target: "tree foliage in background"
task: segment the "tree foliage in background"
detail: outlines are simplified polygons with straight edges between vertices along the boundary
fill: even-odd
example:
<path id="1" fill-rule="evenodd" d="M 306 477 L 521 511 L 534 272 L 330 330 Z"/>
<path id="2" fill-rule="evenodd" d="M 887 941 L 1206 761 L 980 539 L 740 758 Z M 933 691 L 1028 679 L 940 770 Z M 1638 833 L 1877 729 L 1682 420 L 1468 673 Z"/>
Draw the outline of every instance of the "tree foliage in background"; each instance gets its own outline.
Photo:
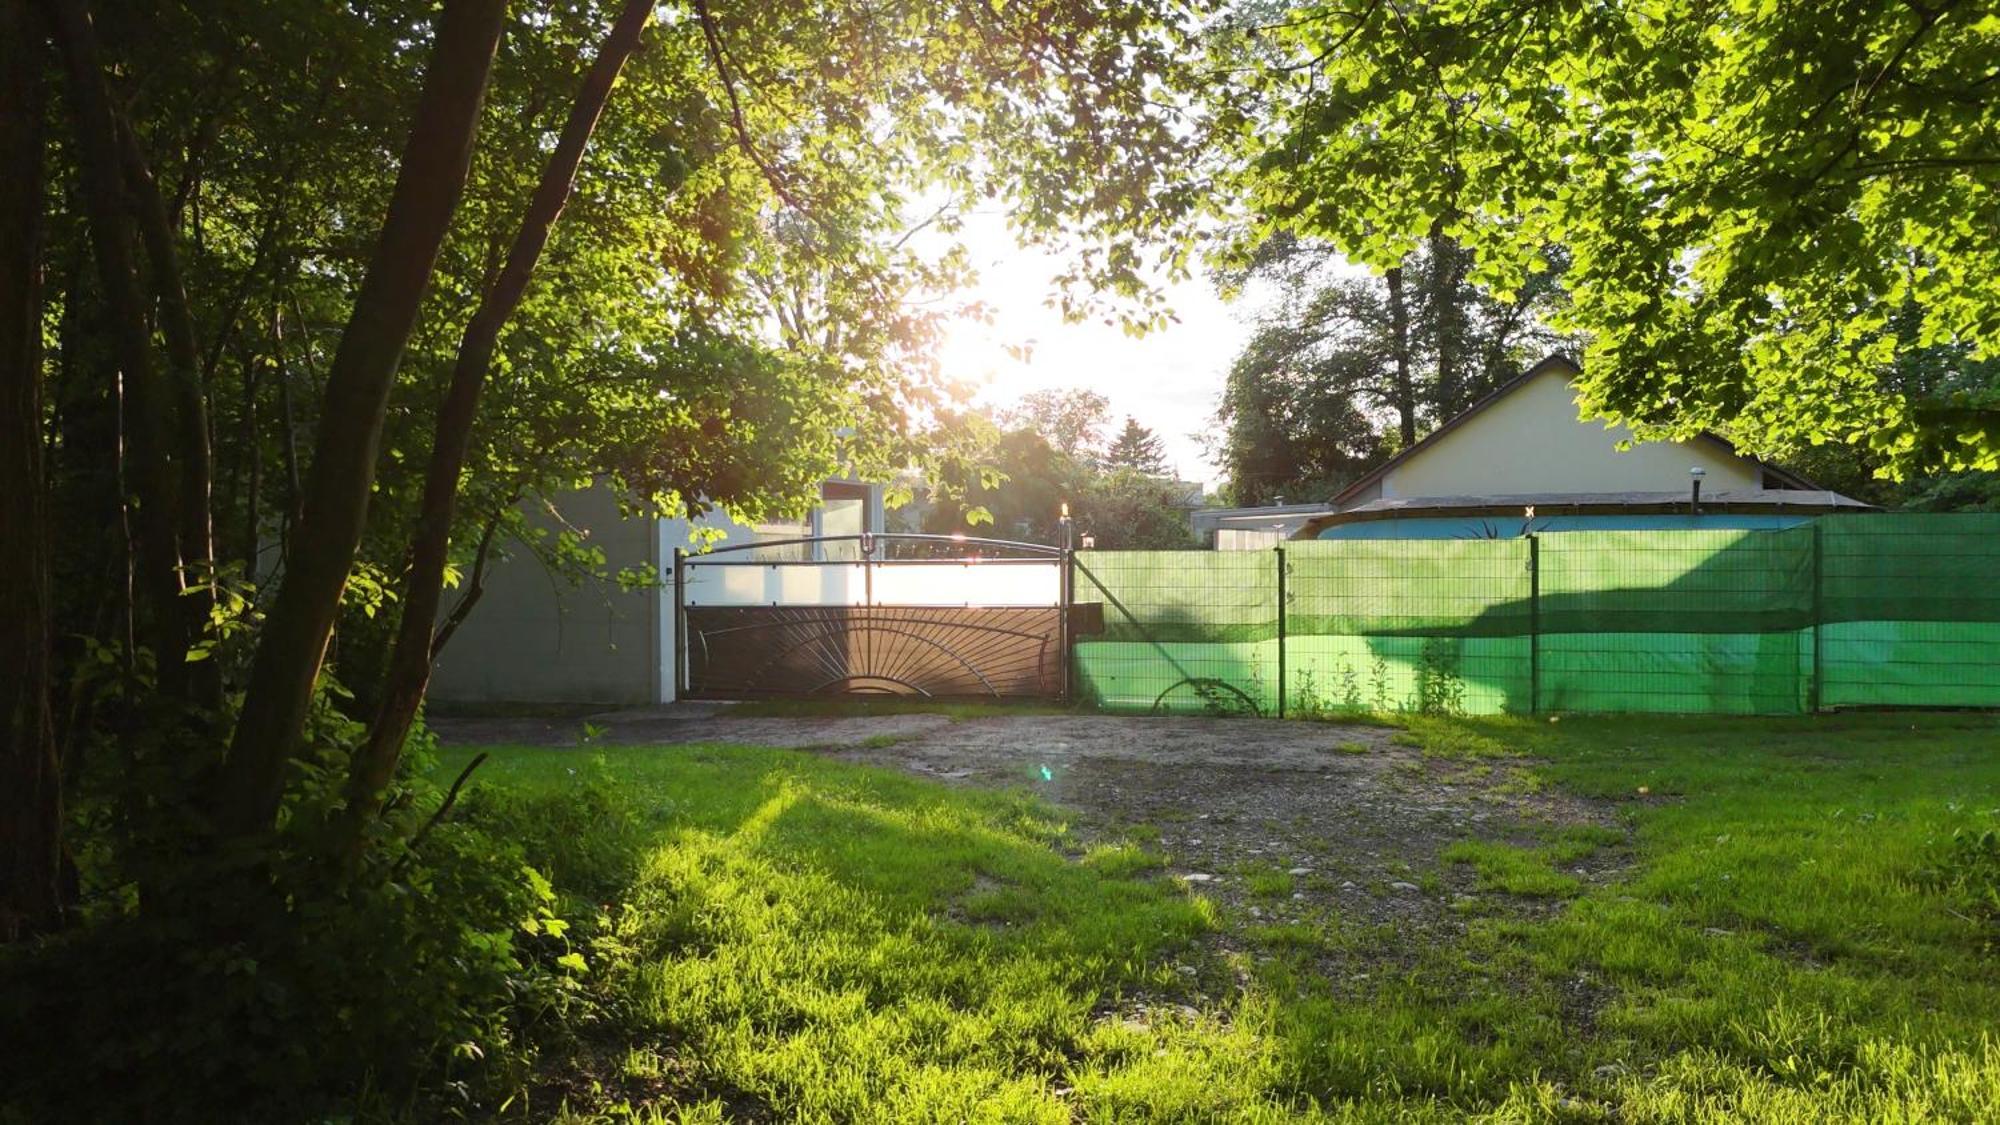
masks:
<path id="1" fill-rule="evenodd" d="M 1233 504 L 1322 501 L 1400 448 L 1454 417 L 1528 364 L 1567 344 L 1546 325 L 1561 304 L 1560 274 L 1553 268 L 1537 273 L 1504 300 L 1473 284 L 1470 253 L 1444 237 L 1429 237 L 1382 275 L 1359 275 L 1327 243 L 1279 235 L 1260 245 L 1247 265 L 1226 276 L 1232 285 L 1259 280 L 1275 294 L 1228 374 L 1217 418 L 1222 427 L 1216 450 L 1227 475 Z"/>
<path id="2" fill-rule="evenodd" d="M 1057 452 L 1081 463 L 1093 463 L 1101 459 L 1105 451 L 1105 431 L 1110 419 L 1109 400 L 1099 392 L 1084 389 L 1034 391 L 1024 395 L 1016 405 L 1001 413 L 999 421 L 1011 429 L 1036 432 Z"/>
<path id="3" fill-rule="evenodd" d="M 1119 461 L 1119 442 L 1105 452 L 1099 437 L 1107 404 L 1093 392 L 1042 392 L 1028 397 L 1024 407 L 1001 412 L 998 423 L 974 412 L 958 417 L 970 456 L 964 464 L 973 474 L 956 493 L 934 496 L 918 518 L 921 531 L 942 534 L 983 530 L 1005 537 L 1052 544 L 1062 541 L 1061 515 L 1067 507 L 1078 542 L 1087 534 L 1099 549 L 1173 549 L 1195 546 L 1188 511 L 1200 502 L 1168 476 L 1153 435 L 1130 418 L 1120 437 L 1133 436 L 1132 448 L 1142 448 L 1150 439 L 1159 473 Z"/>
<path id="4" fill-rule="evenodd" d="M 1151 80 L 1188 56 L 1185 12 L 1154 4 L 653 4 L 648 0 L 389 0 L 371 5 L 0 0 L 0 151 L 11 169 L 0 230 L 0 495 L 7 842 L 0 915 L 7 936 L 53 934 L 0 956 L 0 1117 L 319 1117 L 470 1098 L 519 1078 L 533 1027 L 561 1027 L 582 947 L 509 842 L 449 822 L 449 799 L 422 781 L 425 743 L 415 712 L 431 657 L 477 600 L 484 569 L 510 542 L 590 566 L 592 546 L 573 532 L 533 543 L 519 512 L 602 476 L 636 506 L 671 515 L 718 506 L 749 519 L 804 507 L 827 475 L 970 463 L 930 351 L 964 258 L 920 255 L 909 245 L 912 199 L 967 201 L 1003 198 L 1027 237 L 1098 240 L 1088 280 L 1132 290 L 1131 239 L 1175 207 L 1148 169 L 1184 167 L 1191 138 Z"/>
<path id="5" fill-rule="evenodd" d="M 1126 469 L 1143 475 L 1164 476 L 1171 474 L 1161 440 L 1152 430 L 1139 424 L 1135 418 L 1128 415 L 1123 426 L 1107 448 L 1104 458 L 1106 466 L 1113 469 Z"/>
<path id="6" fill-rule="evenodd" d="M 1547 246 L 1567 248 L 1569 305 L 1556 326 L 1584 337 L 1582 391 L 1586 408 L 1629 423 L 1643 434 L 1680 437 L 1713 428 L 1762 456 L 1818 445 L 1866 447 L 1889 474 L 2000 467 L 2000 389 L 1975 366 L 2000 351 L 2000 147 L 2000 17 L 1985 4 L 1861 0 L 1840 4 L 1512 4 L 1489 0 L 1420 4 L 1367 0 L 1353 5 L 1297 7 L 1236 30 L 1258 78 L 1224 94 L 1263 229 L 1324 239 L 1360 263 L 1390 270 L 1428 237 L 1442 234 L 1473 251 L 1472 279 L 1506 299 L 1543 267 Z M 1913 386 L 1899 377 L 1898 358 L 1929 348 L 1952 370 Z"/>

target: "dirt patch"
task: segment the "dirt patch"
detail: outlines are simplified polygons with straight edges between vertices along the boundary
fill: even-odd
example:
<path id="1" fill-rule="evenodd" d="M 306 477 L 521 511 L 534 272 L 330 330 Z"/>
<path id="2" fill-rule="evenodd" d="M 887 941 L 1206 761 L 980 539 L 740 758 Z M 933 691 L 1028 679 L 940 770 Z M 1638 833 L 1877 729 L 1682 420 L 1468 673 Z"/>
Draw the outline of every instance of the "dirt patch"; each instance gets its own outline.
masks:
<path id="1" fill-rule="evenodd" d="M 1469 866 L 1440 863 L 1439 852 L 1465 838 L 1526 842 L 1571 823 L 1618 826 L 1611 805 L 1524 784 L 1519 760 L 1459 761 L 1428 756 L 1381 727 L 1235 718 L 1032 715 L 956 718 L 928 713 L 848 717 L 740 717 L 724 705 L 681 705 L 571 718 L 447 718 L 434 724 L 446 742 L 575 745 L 589 722 L 595 740 L 625 744 L 735 743 L 809 749 L 848 761 L 891 767 L 952 784 L 1025 787 L 1073 814 L 1081 841 L 1129 839 L 1167 858 L 1167 876 L 1221 903 L 1234 924 L 1223 940 L 1239 950 L 1284 939 L 1287 930 L 1313 930 L 1333 960 L 1329 974 L 1365 977 L 1427 945 L 1454 939 L 1475 917 L 1496 913 L 1533 914 L 1559 908 L 1561 902 L 1482 893 Z M 1614 847 L 1565 868 L 1588 885 L 1619 876 L 1623 849 Z"/>

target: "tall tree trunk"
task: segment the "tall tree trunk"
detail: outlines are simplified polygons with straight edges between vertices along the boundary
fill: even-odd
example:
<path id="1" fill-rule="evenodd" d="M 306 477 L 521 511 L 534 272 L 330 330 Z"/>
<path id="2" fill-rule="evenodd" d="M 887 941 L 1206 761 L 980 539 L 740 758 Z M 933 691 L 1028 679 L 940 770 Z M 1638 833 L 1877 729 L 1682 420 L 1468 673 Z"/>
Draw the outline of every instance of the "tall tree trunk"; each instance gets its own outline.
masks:
<path id="1" fill-rule="evenodd" d="M 208 622 L 213 604 L 212 583 L 215 556 L 212 517 L 212 476 L 208 413 L 199 347 L 168 211 L 135 132 L 126 121 L 116 121 L 121 164 L 142 244 L 146 251 L 166 349 L 169 391 L 175 404 L 174 437 L 178 463 L 178 541 L 187 590 L 180 607 L 187 620 L 185 631 L 190 640 L 198 639 Z M 221 685 L 216 661 L 199 662 L 189 673 L 194 698 L 212 710 L 221 704 Z"/>
<path id="2" fill-rule="evenodd" d="M 1410 321 L 1402 266 L 1387 270 L 1386 278 L 1392 333 L 1392 356 L 1394 367 L 1394 400 L 1399 419 L 1402 448 L 1407 449 L 1416 443 L 1416 399 L 1411 371 Z"/>
<path id="3" fill-rule="evenodd" d="M 390 388 L 467 177 L 483 100 L 502 29 L 505 0 L 444 0 L 425 81 L 382 232 L 331 367 L 302 510 L 279 591 L 264 626 L 218 795 L 217 824 L 227 834 L 254 834 L 272 825 L 366 517 Z"/>
<path id="4" fill-rule="evenodd" d="M 1426 281 L 1425 317 L 1436 364 L 1436 403 L 1440 419 L 1449 419 L 1461 413 L 1482 388 L 1468 384 L 1473 375 L 1471 359 L 1472 345 L 1467 307 L 1466 277 L 1471 263 L 1468 251 L 1444 233 L 1441 219 L 1428 235 L 1429 275 Z"/>
<path id="5" fill-rule="evenodd" d="M 145 602 L 143 635 L 155 658 L 160 685 L 169 695 L 184 696 L 187 680 L 188 621 L 181 600 L 183 586 L 176 520 L 180 467 L 173 455 L 174 402 L 153 368 L 139 282 L 131 250 L 116 125 L 107 90 L 93 22 L 84 0 L 44 0 L 64 59 L 84 206 L 101 282 L 114 353 L 122 375 L 123 409 L 133 489 L 138 497 L 136 584 Z"/>
<path id="6" fill-rule="evenodd" d="M 627 0 L 577 93 L 563 131 L 548 159 L 501 271 L 485 293 L 462 338 L 448 390 L 438 416 L 402 604 L 402 615 L 380 702 L 366 742 L 351 763 L 344 837 L 350 860 L 359 854 L 383 791 L 393 777 L 401 747 L 425 693 L 432 661 L 434 632 L 459 481 L 484 384 L 501 329 L 516 308 L 571 192 L 582 157 L 621 69 L 636 48 L 655 0 Z"/>
<path id="7" fill-rule="evenodd" d="M 281 514 L 279 529 L 280 559 L 288 552 L 292 533 L 296 526 L 303 495 L 297 447 L 297 428 L 289 368 L 284 348 L 284 309 L 282 301 L 274 303 L 272 315 L 272 353 L 278 385 L 282 430 L 282 450 L 286 477 L 285 506 Z"/>
<path id="8" fill-rule="evenodd" d="M 41 323 L 42 289 L 41 246 L 45 35 L 27 0 L 0 0 L 0 164 L 10 171 L 0 178 L 0 942 L 54 929 L 62 918 L 61 773 L 54 730 L 50 684 L 51 631 L 50 543 L 43 456 Z"/>
<path id="9" fill-rule="evenodd" d="M 242 449 L 240 454 L 247 462 L 246 470 L 247 484 L 242 494 L 244 521 L 239 549 L 243 567 L 243 579 L 247 582 L 255 582 L 260 545 L 260 514 L 262 498 L 262 479 L 261 436 L 258 423 L 257 400 L 256 357 L 245 350 L 242 365 L 243 392 L 242 403 Z"/>

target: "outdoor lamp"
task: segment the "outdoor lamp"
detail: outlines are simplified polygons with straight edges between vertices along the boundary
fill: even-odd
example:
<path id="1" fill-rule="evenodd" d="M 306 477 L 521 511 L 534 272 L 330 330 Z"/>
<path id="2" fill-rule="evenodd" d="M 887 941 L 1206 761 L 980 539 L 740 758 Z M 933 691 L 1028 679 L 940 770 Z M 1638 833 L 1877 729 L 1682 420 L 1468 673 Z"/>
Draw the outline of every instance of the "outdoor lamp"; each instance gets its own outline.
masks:
<path id="1" fill-rule="evenodd" d="M 1692 485 L 1691 498 L 1691 514 L 1698 514 L 1702 480 L 1705 475 L 1705 469 L 1697 466 L 1689 470 Z"/>

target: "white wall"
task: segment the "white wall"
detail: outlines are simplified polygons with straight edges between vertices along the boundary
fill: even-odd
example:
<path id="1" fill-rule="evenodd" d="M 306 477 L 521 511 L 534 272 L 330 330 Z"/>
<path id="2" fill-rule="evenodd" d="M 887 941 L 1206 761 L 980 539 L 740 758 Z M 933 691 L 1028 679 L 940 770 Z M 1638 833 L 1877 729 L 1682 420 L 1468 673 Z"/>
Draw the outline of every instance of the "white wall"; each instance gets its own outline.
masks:
<path id="1" fill-rule="evenodd" d="M 1691 466 L 1706 469 L 1703 488 L 1709 492 L 1760 488 L 1762 476 L 1759 466 L 1709 441 L 1643 443 L 1621 453 L 1616 446 L 1633 435 L 1623 426 L 1606 427 L 1599 421 L 1581 421 L 1566 371 L 1552 369 L 1528 381 L 1390 471 L 1381 481 L 1381 497 L 1486 496 L 1560 492 L 1688 491 Z M 1367 501 L 1356 497 L 1350 507 Z"/>
<path id="2" fill-rule="evenodd" d="M 696 551 L 695 528 L 721 532 L 709 546 L 733 546 L 755 542 L 755 530 L 716 514 L 696 522 L 623 516 L 612 489 L 602 485 L 560 496 L 555 503 L 561 524 L 538 506 L 527 508 L 531 524 L 553 532 L 564 523 L 587 532 L 586 543 L 603 551 L 608 575 L 649 564 L 661 578 L 657 587 L 622 590 L 613 577 L 572 583 L 552 576 L 527 549 L 517 544 L 490 565 L 484 597 L 437 661 L 429 694 L 441 702 L 577 702 L 631 704 L 671 701 L 675 696 L 673 555 L 676 548 Z M 824 605 L 832 587 L 844 588 L 849 567 L 806 567 L 777 580 L 766 576 L 762 567 L 732 568 L 729 580 L 713 579 L 718 598 L 726 585 L 733 604 L 768 604 L 772 599 Z M 877 572 L 878 603 L 887 595 L 938 598 L 922 604 L 963 604 L 968 597 L 943 578 L 883 578 L 884 567 Z M 870 486 L 869 526 L 880 531 L 883 515 L 881 486 Z M 723 568 L 696 568 L 690 581 L 690 597 L 704 596 L 695 587 Z M 861 579 L 854 577 L 853 605 L 861 602 Z M 1023 597 L 1041 596 L 1032 586 L 1023 586 Z M 811 527 L 820 530 L 816 510 Z"/>
<path id="3" fill-rule="evenodd" d="M 438 658 L 429 688 L 432 698 L 451 701 L 587 702 L 612 704 L 645 703 L 657 699 L 659 589 L 624 590 L 610 579 L 586 579 L 577 585 L 551 575 L 528 549 L 515 543 L 511 554 L 490 564 L 484 596 Z M 598 487 L 560 496 L 554 505 L 571 526 L 588 530 L 587 543 L 604 551 L 608 572 L 659 562 L 652 520 L 623 518 L 610 488 Z M 551 530 L 560 525 L 541 508 L 530 508 L 530 522 Z M 447 590 L 447 608 L 457 592 Z"/>
<path id="4" fill-rule="evenodd" d="M 1051 606 L 1060 603 L 1060 567 L 1054 560 L 959 562 L 884 562 L 865 567 L 861 563 L 729 562 L 718 561 L 688 565 L 686 604 L 693 606 L 756 606 L 765 605 L 841 606 L 880 605 L 933 606 Z"/>

